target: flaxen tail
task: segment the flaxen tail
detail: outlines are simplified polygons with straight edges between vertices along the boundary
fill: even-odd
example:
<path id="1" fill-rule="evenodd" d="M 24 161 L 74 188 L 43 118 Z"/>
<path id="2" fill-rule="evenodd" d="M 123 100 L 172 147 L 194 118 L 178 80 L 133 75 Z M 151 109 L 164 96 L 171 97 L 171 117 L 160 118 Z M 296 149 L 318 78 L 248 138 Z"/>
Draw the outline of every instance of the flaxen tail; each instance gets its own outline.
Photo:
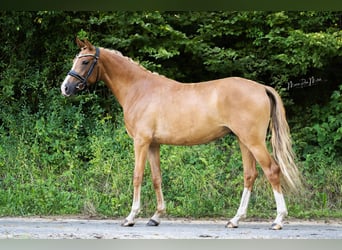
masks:
<path id="1" fill-rule="evenodd" d="M 282 101 L 278 93 L 274 89 L 270 87 L 266 87 L 266 91 L 271 101 L 271 120 L 270 127 L 272 132 L 271 141 L 272 146 L 273 150 L 273 156 L 275 160 L 278 164 L 281 170 L 282 174 L 282 178 L 283 182 L 282 185 L 286 191 L 299 192 L 302 188 L 302 179 L 299 171 L 296 165 L 295 160 L 295 156 L 292 148 L 292 144 L 290 136 L 290 132 L 288 124 L 286 119 L 284 106 Z"/>

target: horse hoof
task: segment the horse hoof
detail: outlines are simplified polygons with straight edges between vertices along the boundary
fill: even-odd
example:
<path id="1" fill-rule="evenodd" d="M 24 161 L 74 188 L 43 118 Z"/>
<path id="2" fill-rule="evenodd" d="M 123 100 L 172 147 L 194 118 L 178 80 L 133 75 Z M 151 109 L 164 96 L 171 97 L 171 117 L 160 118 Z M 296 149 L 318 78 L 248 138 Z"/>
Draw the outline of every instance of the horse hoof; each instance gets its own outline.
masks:
<path id="1" fill-rule="evenodd" d="M 148 223 L 147 222 L 147 226 L 159 226 L 160 222 L 155 221 L 157 220 L 150 219 Z"/>
<path id="2" fill-rule="evenodd" d="M 275 230 L 281 230 L 282 228 L 283 227 L 279 224 L 274 223 L 272 224 L 270 229 Z"/>
<path id="3" fill-rule="evenodd" d="M 132 227 L 136 224 L 134 222 L 130 222 L 127 220 L 125 220 L 121 225 L 121 226 L 126 227 Z"/>
<path id="4" fill-rule="evenodd" d="M 238 228 L 238 225 L 236 225 L 230 221 L 226 224 L 226 226 L 224 227 L 229 228 Z"/>

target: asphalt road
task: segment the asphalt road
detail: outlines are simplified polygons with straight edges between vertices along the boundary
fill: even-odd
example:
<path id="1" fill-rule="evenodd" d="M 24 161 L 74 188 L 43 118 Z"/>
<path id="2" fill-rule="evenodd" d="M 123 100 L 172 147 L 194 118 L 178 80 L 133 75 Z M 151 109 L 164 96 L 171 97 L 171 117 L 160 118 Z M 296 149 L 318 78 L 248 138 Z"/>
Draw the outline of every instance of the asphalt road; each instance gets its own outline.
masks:
<path id="1" fill-rule="evenodd" d="M 4 217 L 0 219 L 0 239 L 342 239 L 342 220 L 324 221 L 297 221 L 288 220 L 285 224 L 283 230 L 275 231 L 269 229 L 271 222 L 267 221 L 254 222 L 248 221 L 242 221 L 239 228 L 235 229 L 229 229 L 225 228 L 226 221 L 222 220 L 202 220 L 170 219 L 164 219 L 159 227 L 150 227 L 146 226 L 148 219 L 143 218 L 139 219 L 134 227 L 120 227 L 121 220 L 98 220 L 79 218 L 50 218 L 12 218 Z"/>

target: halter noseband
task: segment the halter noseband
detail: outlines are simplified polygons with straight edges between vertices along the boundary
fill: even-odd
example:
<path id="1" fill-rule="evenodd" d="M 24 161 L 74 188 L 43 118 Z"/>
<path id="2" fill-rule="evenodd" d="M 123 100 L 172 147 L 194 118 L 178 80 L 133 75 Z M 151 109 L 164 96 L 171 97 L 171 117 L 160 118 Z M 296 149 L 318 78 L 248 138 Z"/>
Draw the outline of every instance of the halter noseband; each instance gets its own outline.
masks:
<path id="1" fill-rule="evenodd" d="M 69 71 L 68 74 L 69 75 L 76 78 L 80 81 L 76 86 L 77 89 L 82 90 L 86 87 L 88 86 L 88 85 L 87 81 L 90 76 L 92 73 L 97 62 L 98 61 L 100 52 L 98 47 L 96 47 L 95 50 L 96 50 L 95 55 L 93 54 L 88 54 L 78 55 L 77 58 L 85 57 L 90 56 L 94 58 L 93 62 L 88 71 L 87 75 L 84 77 L 80 75 L 80 74 L 73 70 Z"/>

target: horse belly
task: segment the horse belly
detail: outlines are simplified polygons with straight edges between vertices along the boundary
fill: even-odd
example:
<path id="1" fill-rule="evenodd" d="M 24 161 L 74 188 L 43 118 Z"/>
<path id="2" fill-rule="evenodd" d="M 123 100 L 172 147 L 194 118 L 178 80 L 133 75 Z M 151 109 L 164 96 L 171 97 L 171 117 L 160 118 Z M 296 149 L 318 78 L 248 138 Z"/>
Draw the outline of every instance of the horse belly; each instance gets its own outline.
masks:
<path id="1" fill-rule="evenodd" d="M 182 96 L 179 92 L 168 104 L 161 107 L 156 123 L 154 138 L 155 141 L 161 144 L 184 145 L 193 145 L 207 143 L 223 136 L 230 132 L 228 128 L 227 123 L 220 113 L 219 110 L 221 100 L 217 91 L 202 90 L 199 92 L 186 92 Z"/>
<path id="2" fill-rule="evenodd" d="M 153 141 L 160 144 L 181 145 L 195 145 L 207 143 L 214 140 L 222 137 L 230 132 L 229 128 L 222 126 L 215 126 L 211 127 L 207 126 L 197 126 L 185 127 L 181 126 L 176 130 L 172 129 L 160 131 L 154 135 Z"/>

